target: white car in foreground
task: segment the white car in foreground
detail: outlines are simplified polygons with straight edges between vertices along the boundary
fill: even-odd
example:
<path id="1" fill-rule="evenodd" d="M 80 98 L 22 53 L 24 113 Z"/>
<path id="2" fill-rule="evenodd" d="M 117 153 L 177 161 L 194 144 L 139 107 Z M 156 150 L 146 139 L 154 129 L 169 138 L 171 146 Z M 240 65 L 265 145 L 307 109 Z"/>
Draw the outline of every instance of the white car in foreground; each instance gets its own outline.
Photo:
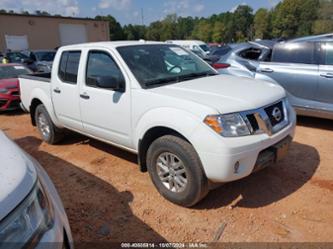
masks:
<path id="1" fill-rule="evenodd" d="M 286 153 L 293 136 L 296 122 L 295 112 L 286 99 L 286 93 L 280 86 L 256 80 L 220 75 L 205 62 L 190 52 L 176 45 L 141 41 L 139 42 L 108 42 L 84 44 L 61 47 L 56 54 L 51 75 L 23 76 L 19 78 L 23 107 L 30 112 L 33 125 L 37 126 L 44 140 L 49 143 L 54 144 L 62 138 L 64 128 L 72 130 L 136 153 L 142 170 L 148 170 L 153 182 L 160 193 L 169 200 L 182 206 L 193 206 L 209 192 L 209 182 L 221 183 L 233 181 L 248 176 L 253 172 L 282 158 Z"/>
<path id="2" fill-rule="evenodd" d="M 66 214 L 59 196 L 52 182 L 44 170 L 36 161 L 23 151 L 14 143 L 0 130 L 0 156 L 1 160 L 0 167 L 0 249 L 33 248 L 37 248 L 68 249 L 73 248 L 72 236 Z"/>

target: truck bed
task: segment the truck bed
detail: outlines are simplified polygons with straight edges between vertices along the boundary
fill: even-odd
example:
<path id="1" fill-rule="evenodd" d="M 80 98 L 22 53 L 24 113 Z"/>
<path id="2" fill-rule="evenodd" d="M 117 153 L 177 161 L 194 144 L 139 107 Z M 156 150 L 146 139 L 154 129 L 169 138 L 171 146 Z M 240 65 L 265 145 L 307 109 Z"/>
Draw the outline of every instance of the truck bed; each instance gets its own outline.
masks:
<path id="1" fill-rule="evenodd" d="M 21 79 L 25 79 L 41 81 L 50 83 L 51 81 L 51 73 L 36 73 L 34 74 L 20 75 L 19 78 Z"/>
<path id="2" fill-rule="evenodd" d="M 49 101 L 51 101 L 51 74 L 49 73 L 39 73 L 37 74 L 23 75 L 19 76 L 19 80 L 21 99 L 22 104 L 24 108 L 28 111 L 29 111 L 31 102 L 37 95 L 39 98 L 43 97 Z"/>

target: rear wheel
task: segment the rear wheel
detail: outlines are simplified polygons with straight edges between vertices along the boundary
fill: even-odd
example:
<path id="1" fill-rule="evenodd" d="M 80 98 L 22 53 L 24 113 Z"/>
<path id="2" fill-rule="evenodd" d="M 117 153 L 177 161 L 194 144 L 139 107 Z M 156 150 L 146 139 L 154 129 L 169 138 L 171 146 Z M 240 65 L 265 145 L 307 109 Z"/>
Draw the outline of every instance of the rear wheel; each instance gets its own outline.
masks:
<path id="1" fill-rule="evenodd" d="M 60 141 L 63 137 L 63 134 L 60 129 L 57 128 L 52 121 L 44 105 L 42 104 L 41 104 L 36 107 L 35 114 L 35 119 L 39 132 L 41 135 L 43 140 L 48 143 L 51 144 L 55 144 Z"/>
<path id="2" fill-rule="evenodd" d="M 147 156 L 147 165 L 150 176 L 155 186 L 162 196 L 163 196 L 170 201 L 179 205 L 189 207 L 194 205 L 202 199 L 208 192 L 208 182 L 202 168 L 200 160 L 193 146 L 185 140 L 176 136 L 166 135 L 155 140 L 148 149 Z"/>

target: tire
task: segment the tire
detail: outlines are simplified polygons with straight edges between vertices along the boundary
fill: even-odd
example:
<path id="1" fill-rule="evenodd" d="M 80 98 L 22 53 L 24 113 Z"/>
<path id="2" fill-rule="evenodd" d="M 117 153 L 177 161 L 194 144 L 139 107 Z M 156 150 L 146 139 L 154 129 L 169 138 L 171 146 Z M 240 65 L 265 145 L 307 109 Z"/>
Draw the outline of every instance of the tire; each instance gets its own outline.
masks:
<path id="1" fill-rule="evenodd" d="M 42 104 L 41 104 L 36 107 L 35 114 L 34 118 L 39 132 L 43 140 L 49 144 L 55 144 L 59 142 L 63 137 L 63 135 L 62 131 L 55 126 L 50 117 L 44 105 Z"/>
<path id="2" fill-rule="evenodd" d="M 190 207 L 194 205 L 207 195 L 208 191 L 208 181 L 204 173 L 201 162 L 195 150 L 192 145 L 183 139 L 172 135 L 166 135 L 155 140 L 150 146 L 147 153 L 147 168 L 153 183 L 161 195 L 170 201 L 178 205 L 186 207 Z M 169 163 L 169 166 L 165 166 Z"/>

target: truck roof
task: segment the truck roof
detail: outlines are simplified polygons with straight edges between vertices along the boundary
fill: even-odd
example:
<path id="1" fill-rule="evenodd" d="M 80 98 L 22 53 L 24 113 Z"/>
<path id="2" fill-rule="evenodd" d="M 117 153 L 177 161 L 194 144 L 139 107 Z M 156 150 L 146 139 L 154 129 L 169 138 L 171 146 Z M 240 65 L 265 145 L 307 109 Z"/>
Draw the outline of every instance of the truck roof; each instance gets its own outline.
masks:
<path id="1" fill-rule="evenodd" d="M 99 42 L 85 43 L 72 45 L 68 45 L 60 47 L 59 49 L 72 49 L 83 48 L 88 47 L 86 48 L 95 47 L 111 47 L 115 48 L 125 46 L 145 45 L 151 45 L 156 44 L 167 45 L 163 42 L 148 41 L 142 40 L 138 40 L 140 41 L 117 41 Z"/>

